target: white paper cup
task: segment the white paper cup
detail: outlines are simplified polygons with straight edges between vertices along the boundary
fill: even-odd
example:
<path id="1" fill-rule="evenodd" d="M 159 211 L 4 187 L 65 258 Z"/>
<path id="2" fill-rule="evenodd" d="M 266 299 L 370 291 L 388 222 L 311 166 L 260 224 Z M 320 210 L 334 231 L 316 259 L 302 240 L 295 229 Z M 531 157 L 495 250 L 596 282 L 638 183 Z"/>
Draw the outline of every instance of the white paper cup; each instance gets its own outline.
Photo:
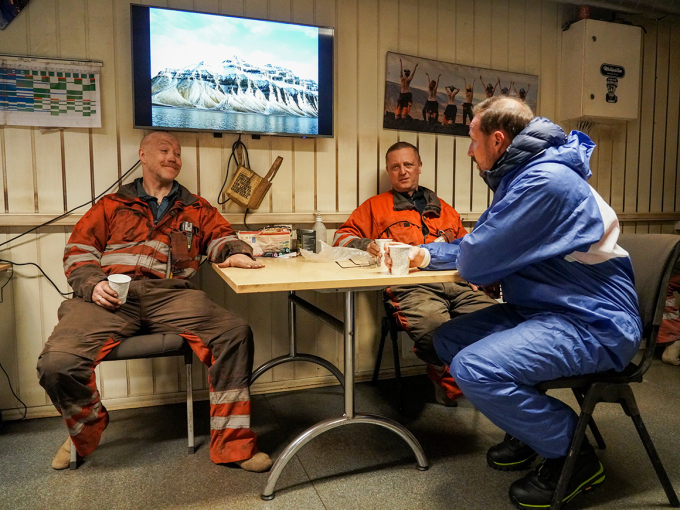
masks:
<path id="1" fill-rule="evenodd" d="M 411 245 L 389 245 L 389 251 L 392 262 L 391 274 L 395 275 L 405 275 L 409 274 L 409 254 L 411 249 Z"/>
<path id="2" fill-rule="evenodd" d="M 385 251 L 384 248 L 385 244 L 389 243 L 393 241 L 392 239 L 376 239 L 375 241 L 378 246 L 380 250 L 381 263 L 380 266 L 382 270 L 387 272 L 388 270 L 385 264 L 385 259 L 384 255 Z"/>
<path id="3" fill-rule="evenodd" d="M 131 281 L 131 277 L 123 274 L 113 274 L 108 276 L 108 282 L 110 287 L 118 294 L 117 298 L 123 303 L 125 303 L 127 297 L 129 286 Z"/>

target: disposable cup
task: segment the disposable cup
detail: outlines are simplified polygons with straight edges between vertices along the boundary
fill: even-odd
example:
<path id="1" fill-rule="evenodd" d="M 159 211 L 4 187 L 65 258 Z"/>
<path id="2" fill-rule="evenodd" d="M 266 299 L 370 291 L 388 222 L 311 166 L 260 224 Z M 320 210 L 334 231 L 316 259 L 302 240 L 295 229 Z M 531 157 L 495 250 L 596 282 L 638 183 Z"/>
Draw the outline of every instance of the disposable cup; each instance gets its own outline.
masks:
<path id="1" fill-rule="evenodd" d="M 409 254 L 411 249 L 411 245 L 389 245 L 389 251 L 392 262 L 391 274 L 395 275 L 404 275 L 409 274 Z"/>
<path id="2" fill-rule="evenodd" d="M 123 274 L 113 274 L 108 276 L 109 286 L 118 294 L 117 298 L 123 303 L 125 304 L 131 279 L 131 277 Z"/>
<path id="3" fill-rule="evenodd" d="M 378 246 L 380 250 L 381 263 L 380 266 L 383 271 L 388 271 L 388 270 L 385 264 L 384 251 L 384 245 L 393 241 L 392 239 L 376 239 L 375 241 Z"/>

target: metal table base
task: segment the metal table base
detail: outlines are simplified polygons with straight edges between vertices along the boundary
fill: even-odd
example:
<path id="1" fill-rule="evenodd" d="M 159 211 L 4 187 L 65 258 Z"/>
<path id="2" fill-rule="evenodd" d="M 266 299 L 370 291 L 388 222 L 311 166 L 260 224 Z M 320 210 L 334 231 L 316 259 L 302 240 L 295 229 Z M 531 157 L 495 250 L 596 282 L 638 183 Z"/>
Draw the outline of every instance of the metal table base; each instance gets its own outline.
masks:
<path id="1" fill-rule="evenodd" d="M 344 416 L 324 420 L 309 428 L 294 439 L 279 456 L 272 466 L 264 489 L 261 495 L 262 500 L 270 500 L 275 497 L 274 489 L 280 475 L 289 460 L 309 441 L 327 431 L 340 426 L 363 423 L 377 425 L 388 429 L 401 437 L 411 448 L 416 458 L 418 470 L 427 470 L 429 465 L 423 450 L 415 436 L 402 425 L 385 417 L 354 412 L 354 291 L 345 291 L 344 323 L 297 296 L 293 290 L 289 295 L 289 319 L 290 353 L 267 362 L 255 370 L 251 378 L 251 383 L 269 369 L 280 364 L 292 361 L 308 361 L 321 365 L 335 375 L 344 388 Z M 313 355 L 298 354 L 296 350 L 295 331 L 296 306 L 307 311 L 344 335 L 344 354 L 345 366 L 344 377 L 337 367 L 328 361 Z"/>

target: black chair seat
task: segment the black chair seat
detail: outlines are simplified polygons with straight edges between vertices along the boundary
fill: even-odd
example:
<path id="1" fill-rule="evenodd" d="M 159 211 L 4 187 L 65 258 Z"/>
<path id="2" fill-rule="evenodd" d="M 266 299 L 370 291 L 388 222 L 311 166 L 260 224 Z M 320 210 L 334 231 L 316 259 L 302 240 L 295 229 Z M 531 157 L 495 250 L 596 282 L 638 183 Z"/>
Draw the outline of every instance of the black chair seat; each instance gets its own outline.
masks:
<path id="1" fill-rule="evenodd" d="M 173 334 L 151 334 L 130 337 L 123 340 L 106 356 L 106 361 L 119 360 L 139 359 L 144 358 L 174 356 L 183 355 L 187 346 L 184 340 L 181 336 Z"/>
<path id="2" fill-rule="evenodd" d="M 630 382 L 642 382 L 642 375 L 632 376 L 639 367 L 633 363 L 629 363 L 627 367 L 622 371 L 618 371 L 612 370 L 591 374 L 573 376 L 551 380 L 540 383 L 535 386 L 538 389 L 543 391 L 551 389 L 566 388 L 577 388 L 586 387 L 590 384 L 597 382 L 604 382 L 616 384 L 626 384 Z"/>

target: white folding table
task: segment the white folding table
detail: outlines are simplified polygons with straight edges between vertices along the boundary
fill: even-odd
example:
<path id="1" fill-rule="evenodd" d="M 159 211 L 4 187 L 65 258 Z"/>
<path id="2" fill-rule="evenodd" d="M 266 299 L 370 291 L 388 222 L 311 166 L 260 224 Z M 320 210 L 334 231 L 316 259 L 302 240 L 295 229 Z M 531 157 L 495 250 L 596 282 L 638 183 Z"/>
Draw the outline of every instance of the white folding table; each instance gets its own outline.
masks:
<path id="1" fill-rule="evenodd" d="M 292 361 L 308 361 L 324 367 L 334 374 L 344 388 L 344 415 L 326 419 L 314 425 L 299 435 L 286 447 L 273 464 L 261 497 L 266 501 L 274 498 L 274 487 L 284 467 L 300 448 L 315 437 L 335 427 L 357 423 L 366 423 L 378 425 L 388 429 L 400 436 L 411 447 L 416 457 L 418 470 L 425 470 L 429 467 L 427 459 L 417 439 L 401 424 L 382 416 L 354 412 L 354 344 L 355 338 L 354 315 L 354 296 L 356 291 L 381 289 L 393 285 L 405 285 L 449 282 L 461 280 L 457 271 L 424 271 L 412 270 L 408 275 L 396 276 L 386 272 L 380 268 L 365 268 L 361 267 L 344 269 L 335 263 L 314 263 L 299 257 L 291 259 L 261 258 L 266 267 L 256 270 L 247 270 L 233 267 L 221 268 L 213 264 L 215 270 L 236 293 L 247 293 L 289 291 L 289 334 L 290 350 L 288 354 L 271 360 L 258 368 L 252 374 L 251 383 L 268 370 L 280 364 Z M 296 307 L 300 307 L 344 335 L 344 375 L 330 362 L 317 356 L 297 352 L 295 328 Z M 324 292 L 341 292 L 345 293 L 344 322 L 338 319 L 296 295 L 298 290 L 312 290 Z"/>

